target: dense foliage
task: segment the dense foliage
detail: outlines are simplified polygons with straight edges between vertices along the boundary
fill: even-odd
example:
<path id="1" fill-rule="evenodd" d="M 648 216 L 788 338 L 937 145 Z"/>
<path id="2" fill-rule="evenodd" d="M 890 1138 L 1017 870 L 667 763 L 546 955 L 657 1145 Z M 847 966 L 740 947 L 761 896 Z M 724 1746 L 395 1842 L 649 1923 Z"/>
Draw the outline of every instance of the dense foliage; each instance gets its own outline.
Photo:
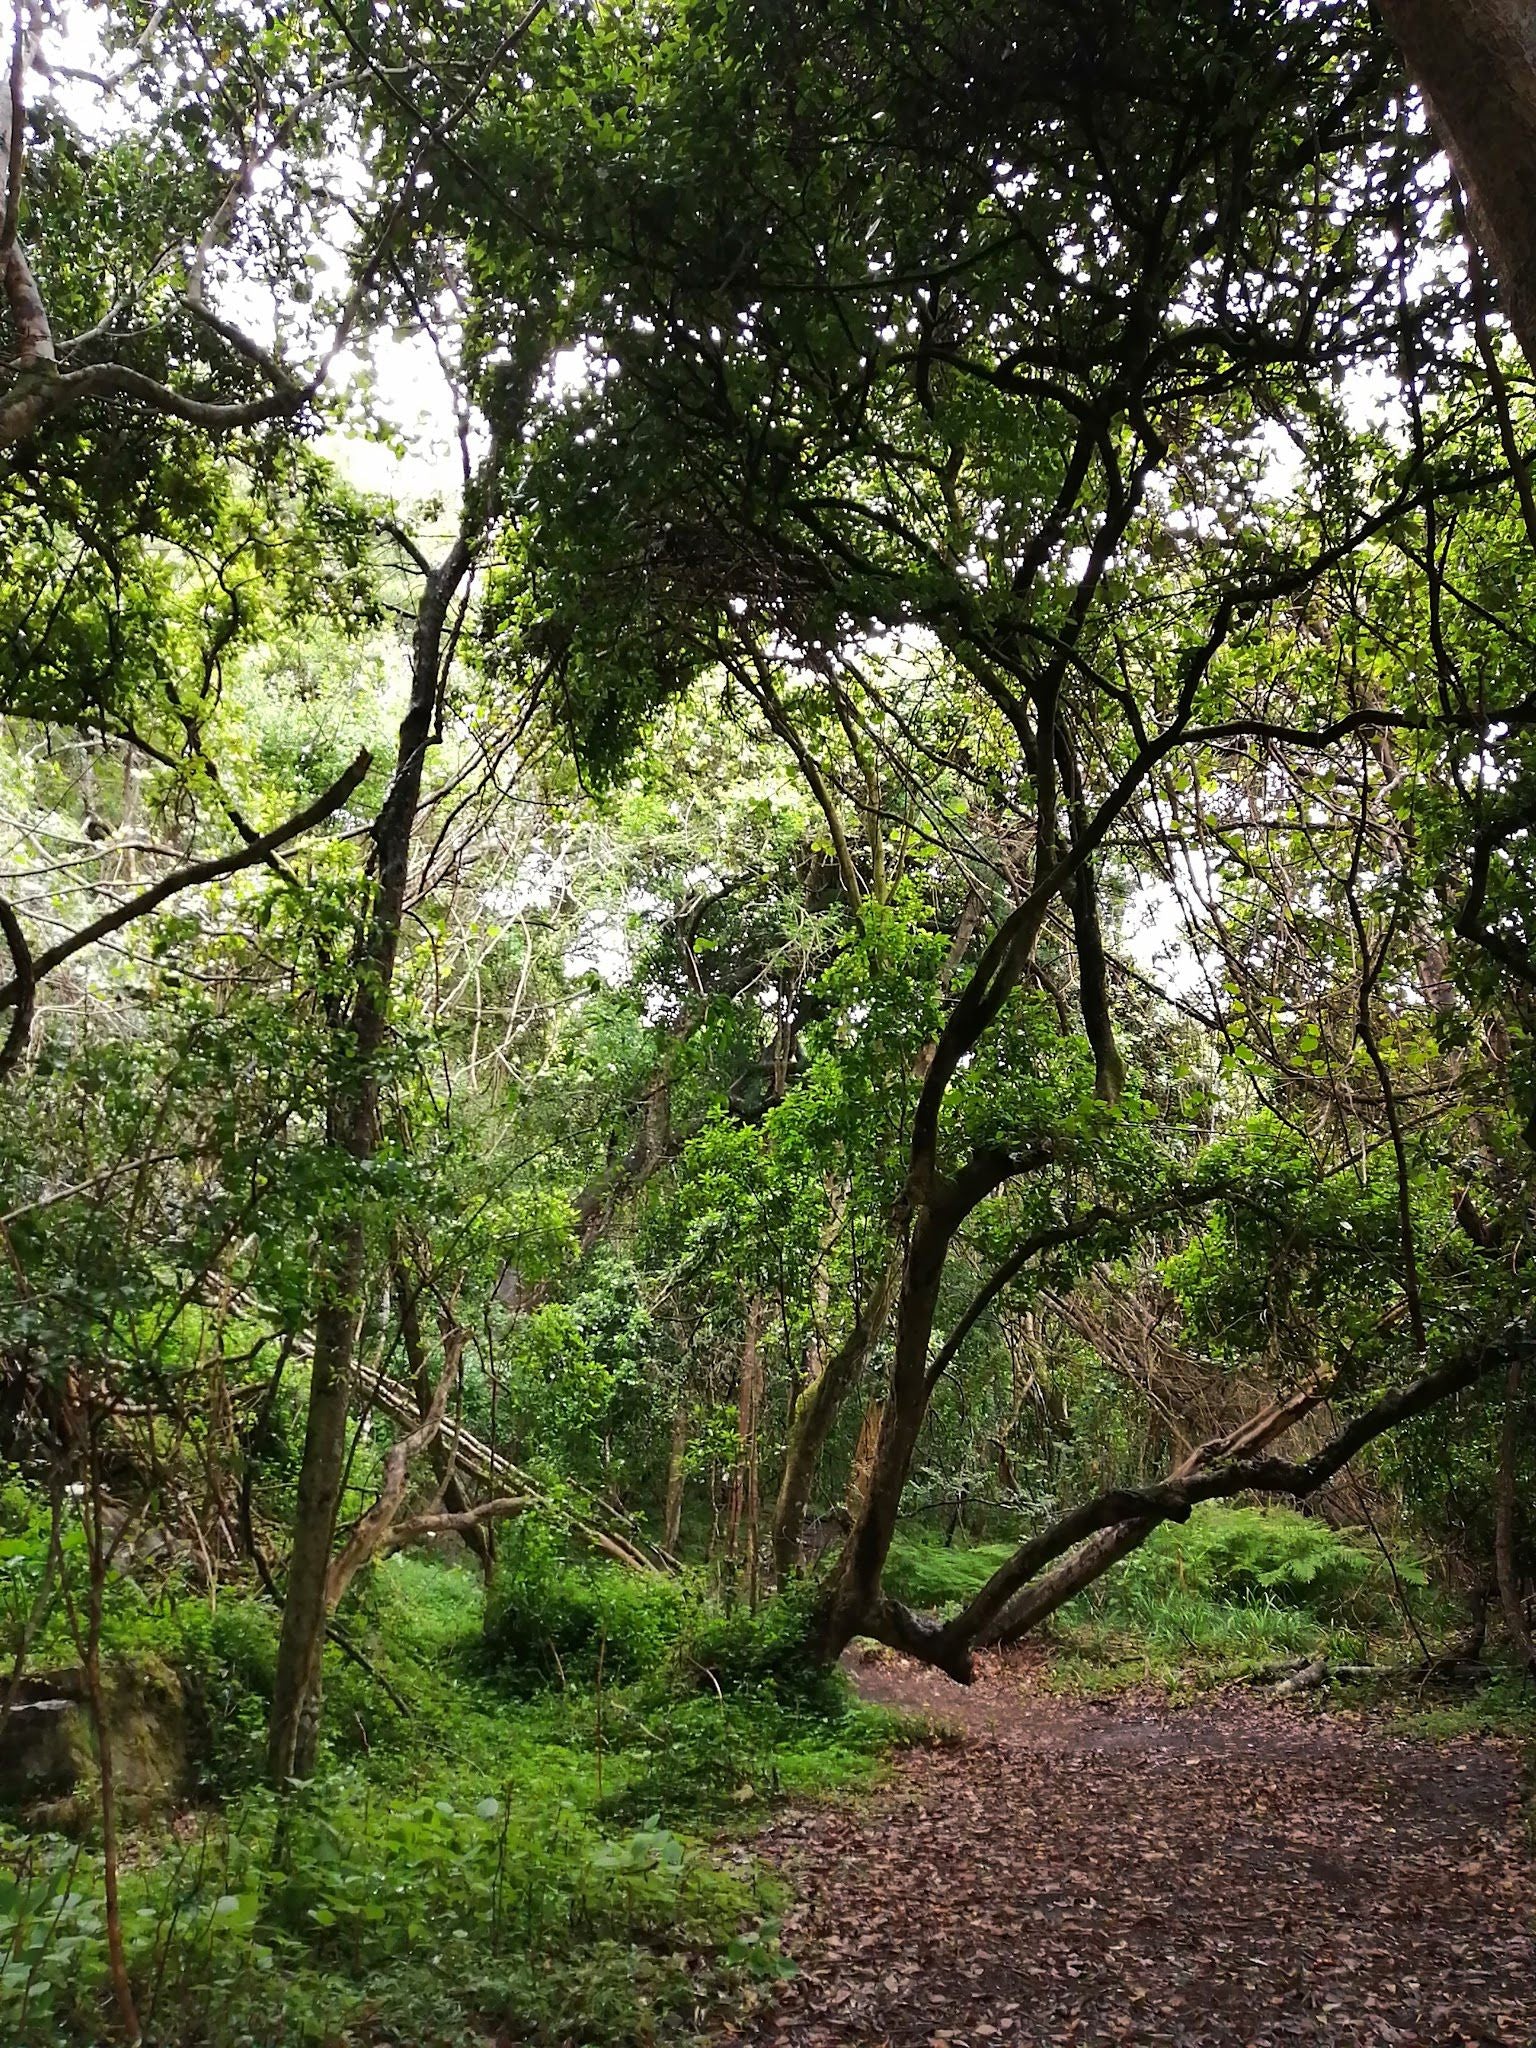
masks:
<path id="1" fill-rule="evenodd" d="M 568 2026 L 538 1974 L 589 1954 L 592 2030 L 646 2037 L 638 2007 L 602 2018 L 630 1945 L 662 1938 L 776 1969 L 753 1898 L 672 1832 L 829 1749 L 831 1781 L 874 1742 L 834 1673 L 850 1640 L 874 1637 L 967 1677 L 975 1650 L 1057 1622 L 1075 1657 L 1164 1666 L 1186 1646 L 1227 1671 L 1405 1636 L 1530 1662 L 1533 1032 L 1531 390 L 1396 52 L 1363 5 L 855 0 L 293 10 L 106 2 L 78 21 L 19 11 L 1 143 L 0 573 L 0 1033 L 0 1713 L 17 1740 L 55 1695 L 77 1707 L 77 1753 L 11 1785 L 0 1972 L 26 2026 L 91 2028 L 106 1985 L 123 2031 L 216 1998 L 232 2040 L 280 2037 L 263 1984 L 294 1977 L 282 2028 L 364 2026 L 357 1984 L 415 1951 L 465 1945 L 455 2025 Z M 120 1856 L 149 1696 L 177 1701 L 201 1845 Z"/>

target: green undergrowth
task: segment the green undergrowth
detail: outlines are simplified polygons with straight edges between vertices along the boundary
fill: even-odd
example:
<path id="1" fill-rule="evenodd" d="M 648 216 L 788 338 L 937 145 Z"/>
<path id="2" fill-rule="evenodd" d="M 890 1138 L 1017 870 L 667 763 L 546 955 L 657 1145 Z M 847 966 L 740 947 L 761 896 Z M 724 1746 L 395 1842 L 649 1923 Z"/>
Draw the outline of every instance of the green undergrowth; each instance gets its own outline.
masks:
<path id="1" fill-rule="evenodd" d="M 901 1729 L 895 1717 L 857 1705 L 840 1679 L 811 1697 L 763 1677 L 783 1617 L 725 1614 L 656 1636 L 644 1662 L 609 1657 L 627 1609 L 669 1597 L 600 1581 L 592 1591 L 600 1617 L 589 1667 L 582 1639 L 562 1682 L 509 1684 L 509 1645 L 483 1633 L 480 1587 L 462 1570 L 403 1556 L 380 1568 L 343 1616 L 349 1640 L 373 1671 L 327 1653 L 329 1747 L 322 1773 L 282 1809 L 258 1779 L 262 1687 L 270 1678 L 272 1615 L 255 1600 L 226 1599 L 215 1612 L 172 1602 L 139 1647 L 175 1651 L 197 1704 L 201 1796 L 172 1819 L 131 1830 L 123 1861 L 125 1941 L 146 2042 L 165 2048 L 361 2048 L 396 2042 L 422 2048 L 510 2040 L 603 2047 L 692 2038 L 727 2000 L 738 2012 L 788 1968 L 777 1944 L 778 1887 L 752 1861 L 741 1827 L 785 1794 L 826 1795 L 869 1781 Z M 111 2032 L 100 1855 L 95 1841 L 10 1825 L 0 1832 L 0 2039 L 19 2048 L 98 2042 Z"/>
<path id="2" fill-rule="evenodd" d="M 884 1576 L 885 1588 L 896 1598 L 917 1609 L 942 1611 L 955 1608 L 972 1596 L 1011 1555 L 1014 1546 L 1006 1541 L 972 1545 L 952 1544 L 905 1535 L 893 1541 Z"/>
<path id="3" fill-rule="evenodd" d="M 1437 1603 L 1421 1563 L 1404 1545 L 1390 1551 L 1362 1529 L 1335 1527 L 1286 1507 L 1206 1504 L 1184 1524 L 1166 1523 L 1114 1570 L 1063 1609 L 1056 1623 L 1055 1682 L 1068 1688 L 1097 1693 L 1150 1681 L 1177 1690 L 1193 1690 L 1255 1676 L 1294 1660 L 1372 1661 L 1416 1640 L 1416 1628 L 1432 1624 Z"/>
<path id="4" fill-rule="evenodd" d="M 822 1714 L 838 1713 L 846 1700 L 842 1681 L 814 1665 L 805 1652 L 811 1588 L 801 1585 L 753 1610 L 740 1600 L 724 1604 L 711 1596 L 701 1575 L 665 1577 L 620 1570 L 567 1555 L 548 1527 L 529 1517 L 513 1529 L 486 1608 L 484 1658 L 503 1689 L 529 1696 L 577 1686 L 615 1685 L 646 1679 L 670 1692 L 754 1693 L 787 1706 Z"/>
<path id="5" fill-rule="evenodd" d="M 1252 1676 L 1286 1661 L 1327 1655 L 1342 1661 L 1367 1661 L 1415 1639 L 1413 1626 L 1434 1627 L 1440 1607 L 1422 1565 L 1404 1545 L 1387 1553 L 1366 1530 L 1336 1528 L 1285 1507 L 1206 1504 L 1184 1524 L 1165 1523 L 1137 1550 L 1059 1612 L 1045 1633 L 1052 1646 L 1050 1681 L 1065 1690 L 1097 1694 L 1151 1682 L 1191 1690 Z M 972 1595 L 1012 1552 L 1006 1542 L 964 1547 L 902 1537 L 894 1547 L 886 1584 L 896 1596 L 919 1608 L 951 1612 Z"/>
<path id="6" fill-rule="evenodd" d="M 1379 1682 L 1357 1682 L 1339 1687 L 1339 1693 L 1353 1705 L 1367 1707 L 1395 1733 L 1425 1740 L 1452 1740 L 1468 1736 L 1494 1736 L 1515 1742 L 1523 1752 L 1530 1792 L 1536 1795 L 1536 1683 L 1513 1666 L 1495 1670 L 1489 1681 L 1470 1687 L 1464 1683 L 1428 1684 L 1416 1677 L 1405 1681 L 1389 1677 Z"/>

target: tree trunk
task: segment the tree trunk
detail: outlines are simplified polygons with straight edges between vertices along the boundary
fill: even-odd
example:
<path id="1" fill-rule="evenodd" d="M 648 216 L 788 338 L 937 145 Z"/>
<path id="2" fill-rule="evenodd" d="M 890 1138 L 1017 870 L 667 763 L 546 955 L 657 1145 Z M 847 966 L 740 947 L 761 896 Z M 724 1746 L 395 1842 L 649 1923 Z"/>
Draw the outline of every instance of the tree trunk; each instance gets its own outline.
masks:
<path id="1" fill-rule="evenodd" d="M 689 1435 L 689 1411 L 686 1401 L 680 1399 L 674 1414 L 669 1450 L 663 1512 L 662 1549 L 675 1554 L 679 1539 L 684 1498 L 686 1457 Z"/>
<path id="2" fill-rule="evenodd" d="M 847 1507 L 851 1523 L 856 1522 L 869 1495 L 874 1478 L 885 1404 L 879 1398 L 871 1398 L 865 1406 L 851 1464 L 847 1495 Z"/>
<path id="3" fill-rule="evenodd" d="M 297 1486 L 294 1524 L 277 1657 L 268 1743 L 268 1770 L 275 1784 L 311 1775 L 316 1760 L 320 1716 L 327 1581 L 344 1469 L 352 1360 L 360 1321 L 365 1232 L 361 1222 L 347 1229 L 331 1272 L 321 1278 L 322 1304 L 317 1317 L 305 1435 Z"/>
<path id="4" fill-rule="evenodd" d="M 1155 1519 L 1141 1519 L 1099 1532 L 1056 1566 L 1035 1579 L 1013 1596 L 992 1624 L 979 1633 L 980 1646 L 1007 1644 L 1021 1639 L 1120 1560 L 1141 1546 L 1159 1524 Z M 1317 1408 L 1326 1394 L 1321 1380 L 1255 1415 L 1222 1439 L 1198 1446 L 1169 1475 L 1174 1482 L 1194 1476 L 1217 1461 L 1250 1455 L 1275 1443 Z"/>
<path id="5" fill-rule="evenodd" d="M 474 542 L 483 528 L 500 460 L 494 441 L 476 484 L 467 494 L 459 534 L 443 561 L 426 574 L 413 633 L 410 697 L 400 725 L 395 773 L 373 829 L 374 876 L 352 956 L 353 995 L 349 1014 L 338 1024 L 338 1074 L 327 1109 L 327 1138 L 361 1169 L 374 1157 L 378 1136 L 379 1057 L 387 1038 L 392 986 L 407 895 L 411 844 L 420 802 L 426 752 L 433 743 L 442 679 L 449 608 L 471 567 Z M 314 1359 L 268 1738 L 268 1770 L 275 1784 L 312 1773 L 318 1741 L 329 1569 L 346 1454 L 346 1428 L 365 1281 L 367 1213 L 359 1174 L 342 1214 L 328 1224 L 335 1252 L 318 1276 Z"/>
<path id="6" fill-rule="evenodd" d="M 474 1520 L 472 1506 L 459 1480 L 454 1452 L 442 1429 L 432 1435 L 427 1450 L 440 1485 L 442 1508 L 450 1515 L 463 1518 L 462 1539 L 475 1558 L 488 1587 L 494 1571 L 495 1551 L 492 1522 Z M 391 1276 L 403 1347 L 411 1371 L 420 1418 L 425 1422 L 430 1414 L 436 1393 L 427 1356 L 420 1314 L 420 1287 L 413 1284 L 398 1256 Z"/>
<path id="7" fill-rule="evenodd" d="M 773 1523 L 773 1558 L 775 1574 L 782 1585 L 797 1568 L 805 1520 L 822 1452 L 846 1397 L 861 1376 L 886 1327 L 900 1277 L 901 1259 L 899 1248 L 892 1253 L 872 1295 L 864 1305 L 846 1339 L 799 1395 L 791 1414 Z"/>
<path id="8" fill-rule="evenodd" d="M 731 1485 L 729 1517 L 729 1540 L 731 1557 L 742 1565 L 749 1603 L 755 1606 L 758 1594 L 760 1509 L 759 1454 L 763 1377 L 760 1343 L 764 1316 L 762 1298 L 754 1294 L 749 1305 L 745 1324 L 738 1392 L 738 1457 Z"/>
<path id="9" fill-rule="evenodd" d="M 1046 1163 L 1050 1154 L 1046 1143 L 1027 1151 L 981 1148 L 954 1177 L 940 1175 L 933 1164 L 937 1141 L 936 1106 L 929 1117 L 925 1139 L 918 1136 L 922 1104 L 914 1121 L 914 1165 L 901 1201 L 904 1241 L 891 1375 L 869 1479 L 852 1528 L 810 1631 L 811 1654 L 830 1666 L 852 1638 L 888 1609 L 880 1583 L 916 1447 L 935 1387 L 958 1347 L 960 1325 L 932 1360 L 930 1347 L 946 1262 L 955 1234 L 975 1208 L 1006 1181 Z M 968 1669 L 968 1649 L 959 1662 Z M 937 1055 L 929 1079 L 939 1070 Z"/>
<path id="10" fill-rule="evenodd" d="M 352 1581 L 373 1559 L 408 1538 L 409 1532 L 431 1529 L 461 1533 L 482 1528 L 485 1520 L 495 1514 L 513 1511 L 514 1502 L 507 1500 L 486 1503 L 476 1510 L 464 1506 L 441 1513 L 435 1509 L 424 1516 L 408 1518 L 401 1514 L 414 1457 L 421 1451 L 438 1443 L 448 1402 L 458 1380 L 466 1332 L 453 1326 L 444 1331 L 444 1360 L 441 1378 L 424 1399 L 421 1421 L 394 1444 L 385 1457 L 380 1494 L 372 1507 L 357 1521 L 340 1552 L 331 1559 L 325 1589 L 325 1614 L 334 1612 Z M 517 1505 L 527 1505 L 519 1495 Z"/>
<path id="11" fill-rule="evenodd" d="M 1495 1566 L 1499 1596 L 1511 1645 L 1516 1655 L 1530 1673 L 1536 1676 L 1536 1649 L 1525 1619 L 1522 1582 L 1516 1555 L 1517 1485 L 1516 1461 L 1519 1432 L 1522 1361 L 1517 1357 L 1511 1361 L 1506 1376 L 1504 1406 L 1495 1485 Z"/>
<path id="12" fill-rule="evenodd" d="M 1154 1521 L 1140 1520 L 1099 1532 L 1053 1569 L 1028 1584 L 1008 1602 L 991 1626 L 980 1633 L 977 1644 L 984 1648 L 1010 1643 L 1022 1638 L 1146 1540 L 1157 1525 Z"/>
<path id="13" fill-rule="evenodd" d="M 1316 1404 L 1316 1393 L 1293 1396 L 1219 1444 L 1202 1447 L 1170 1477 L 1150 1487 L 1113 1487 L 1084 1503 L 1026 1541 L 952 1620 L 937 1625 L 876 1592 L 854 1624 L 966 1681 L 972 1676 L 971 1646 L 987 1638 L 1003 1612 L 1047 1570 L 1104 1532 L 1127 1532 L 1136 1524 L 1138 1540 L 1162 1521 L 1185 1520 L 1199 1503 L 1251 1492 L 1301 1500 L 1313 1494 L 1347 1466 L 1356 1453 L 1388 1431 L 1536 1352 L 1536 1324 L 1517 1320 L 1493 1337 L 1471 1343 L 1441 1365 L 1386 1393 L 1304 1461 L 1292 1462 L 1251 1454 L 1255 1443 L 1271 1441 L 1289 1423 L 1286 1412 L 1298 1403 Z M 1106 1562 L 1112 1545 L 1096 1554 Z"/>
<path id="14" fill-rule="evenodd" d="M 902 1277 L 889 1398 L 884 1403 L 873 1457 L 853 1525 L 813 1631 L 813 1648 L 821 1660 L 831 1665 L 880 1603 L 880 1579 L 894 1533 L 900 1502 L 928 1403 L 928 1353 L 945 1259 L 958 1217 L 926 1208 L 913 1217 Z"/>
<path id="15" fill-rule="evenodd" d="M 1497 276 L 1500 303 L 1531 366 L 1536 369 L 1536 7 L 1528 0 L 1380 0 L 1381 14 L 1425 100 L 1431 123 L 1469 195 L 1475 230 Z"/>

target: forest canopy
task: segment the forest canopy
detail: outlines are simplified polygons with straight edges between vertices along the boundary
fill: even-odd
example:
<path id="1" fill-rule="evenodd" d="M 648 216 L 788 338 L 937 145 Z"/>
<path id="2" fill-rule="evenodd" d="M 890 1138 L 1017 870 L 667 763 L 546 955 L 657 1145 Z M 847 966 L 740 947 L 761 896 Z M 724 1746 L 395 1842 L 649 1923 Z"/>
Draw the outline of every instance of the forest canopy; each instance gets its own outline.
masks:
<path id="1" fill-rule="evenodd" d="M 122 1587 L 247 1600 L 271 1623 L 262 1773 L 287 1788 L 327 1756 L 326 1679 L 394 1553 L 442 1552 L 485 1575 L 488 1635 L 547 1672 L 622 1631 L 547 1620 L 549 1586 L 595 1559 L 652 1590 L 657 1638 L 745 1613 L 755 1674 L 822 1673 L 872 1638 L 964 1678 L 1205 1502 L 1288 1502 L 1325 1528 L 1380 1523 L 1531 1658 L 1530 1149 L 1536 1134 L 1532 401 L 1503 202 L 1458 146 L 1454 96 L 1407 80 L 1396 8 L 1273 0 L 877 0 L 275 7 L 16 8 L 0 147 L 0 649 L 1 989 L 0 1443 L 16 1540 L 6 1715 L 65 1624 L 101 1736 Z M 948 1605 L 923 1597 L 916 1533 L 988 1536 L 986 1565 Z M 134 1996 L 119 1934 L 110 1967 L 125 2026 Z"/>

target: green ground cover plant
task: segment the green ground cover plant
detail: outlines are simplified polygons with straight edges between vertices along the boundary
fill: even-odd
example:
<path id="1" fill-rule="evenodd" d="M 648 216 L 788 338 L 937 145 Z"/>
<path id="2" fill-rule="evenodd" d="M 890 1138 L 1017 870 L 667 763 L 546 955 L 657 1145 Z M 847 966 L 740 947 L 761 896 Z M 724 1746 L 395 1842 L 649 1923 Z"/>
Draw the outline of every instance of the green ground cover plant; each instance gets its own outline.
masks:
<path id="1" fill-rule="evenodd" d="M 123 1926 L 147 2042 L 180 2048 L 282 2048 L 301 2043 L 470 2043 L 497 2029 L 537 2042 L 645 2043 L 665 2024 L 688 2033 L 722 1997 L 740 1999 L 787 1967 L 777 1944 L 779 1889 L 733 1841 L 744 1822 L 784 1795 L 822 1796 L 869 1780 L 899 1730 L 896 1717 L 856 1705 L 842 1680 L 827 1682 L 813 1705 L 716 1658 L 717 1680 L 706 1683 L 659 1630 L 642 1657 L 632 1634 L 625 1680 L 597 1684 L 576 1655 L 565 1683 L 506 1685 L 507 1636 L 482 1625 L 482 1590 L 468 1570 L 404 1556 L 377 1569 L 346 1617 L 370 1673 L 331 1652 L 327 1673 L 334 1741 L 321 1776 L 282 1800 L 259 1783 L 261 1686 L 272 1669 L 275 1617 L 259 1601 L 167 1602 L 141 1618 L 133 1652 L 172 1659 L 202 1710 L 196 1725 L 201 1796 L 168 1819 L 133 1830 L 123 1862 Z M 6 1825 L 0 1832 L 0 2007 L 17 2048 L 98 2041 L 109 2009 L 101 1857 L 90 1834 Z M 629 1576 L 581 1575 L 596 1612 L 620 1628 Z M 551 1564 L 545 1622 L 569 1619 L 576 1565 Z M 743 1615 L 732 1641 L 754 1641 L 752 1617 Z"/>

